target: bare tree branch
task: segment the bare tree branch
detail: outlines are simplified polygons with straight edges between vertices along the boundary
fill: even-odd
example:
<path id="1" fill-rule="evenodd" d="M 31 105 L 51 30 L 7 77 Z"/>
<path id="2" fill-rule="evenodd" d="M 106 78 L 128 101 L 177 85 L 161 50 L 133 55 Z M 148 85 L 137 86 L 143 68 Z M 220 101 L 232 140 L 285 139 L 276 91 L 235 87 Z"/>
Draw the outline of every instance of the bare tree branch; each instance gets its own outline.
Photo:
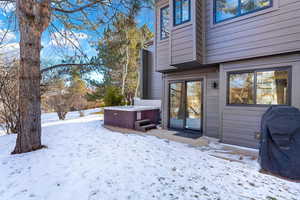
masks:
<path id="1" fill-rule="evenodd" d="M 62 63 L 63 64 L 59 64 L 48 67 L 41 70 L 41 73 L 44 73 L 49 71 L 52 70 L 63 67 L 76 67 L 74 66 L 78 67 L 89 66 L 95 65 L 95 63 L 85 63 L 79 64 L 81 63 L 73 64 L 68 64 L 70 63 L 66 64 Z"/>
<path id="2" fill-rule="evenodd" d="M 96 1 L 87 4 L 83 6 L 76 8 L 72 10 L 67 10 L 59 8 L 53 7 L 52 10 L 60 12 L 72 14 L 73 13 L 81 11 L 85 9 L 93 6 L 99 3 L 103 3 L 105 1 L 101 0 L 94 0 Z"/>

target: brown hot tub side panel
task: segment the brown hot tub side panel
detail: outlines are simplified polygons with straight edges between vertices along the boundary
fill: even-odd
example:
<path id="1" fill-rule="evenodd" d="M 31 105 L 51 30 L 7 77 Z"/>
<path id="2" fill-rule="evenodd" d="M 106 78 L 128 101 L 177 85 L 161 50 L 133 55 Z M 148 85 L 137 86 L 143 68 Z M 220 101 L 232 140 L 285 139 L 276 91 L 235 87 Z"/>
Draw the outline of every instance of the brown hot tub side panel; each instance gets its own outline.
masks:
<path id="1" fill-rule="evenodd" d="M 125 128 L 134 129 L 134 123 L 136 120 L 136 112 L 127 111 L 111 110 L 104 110 L 104 125 L 108 125 L 113 126 Z"/>
<path id="2" fill-rule="evenodd" d="M 159 120 L 159 115 L 160 113 L 159 109 L 153 109 L 155 110 L 150 110 L 140 111 L 141 113 L 141 117 L 142 121 L 144 119 L 149 119 L 152 123 L 157 124 L 158 124 Z"/>

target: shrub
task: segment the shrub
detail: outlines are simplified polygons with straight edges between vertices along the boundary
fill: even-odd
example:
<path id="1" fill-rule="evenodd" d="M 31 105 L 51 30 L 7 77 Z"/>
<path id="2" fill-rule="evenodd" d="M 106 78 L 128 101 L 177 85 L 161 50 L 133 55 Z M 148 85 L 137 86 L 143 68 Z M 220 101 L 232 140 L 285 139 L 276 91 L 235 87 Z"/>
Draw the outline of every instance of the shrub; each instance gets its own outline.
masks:
<path id="1" fill-rule="evenodd" d="M 115 86 L 110 86 L 106 88 L 104 98 L 104 102 L 105 106 L 117 106 L 124 105 L 124 98 L 122 94 L 121 96 L 121 92 L 119 88 Z"/>

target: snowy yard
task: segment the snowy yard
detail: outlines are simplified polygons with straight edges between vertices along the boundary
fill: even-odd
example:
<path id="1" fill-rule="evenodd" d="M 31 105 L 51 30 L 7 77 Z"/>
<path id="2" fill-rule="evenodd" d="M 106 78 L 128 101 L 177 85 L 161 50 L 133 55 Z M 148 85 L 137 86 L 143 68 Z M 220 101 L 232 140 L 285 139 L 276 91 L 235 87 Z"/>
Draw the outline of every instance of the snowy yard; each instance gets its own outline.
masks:
<path id="1" fill-rule="evenodd" d="M 140 200 L 156 199 L 167 200 L 191 200 L 195 199 L 206 200 L 212 199 L 219 200 L 300 200 L 300 184 L 289 182 L 270 176 L 258 173 L 257 165 L 249 163 L 245 164 L 228 161 L 209 156 L 207 152 L 197 148 L 193 148 L 183 144 L 164 140 L 151 136 L 144 137 L 132 134 L 127 135 L 107 130 L 101 126 L 101 117 L 97 115 L 89 115 L 79 119 L 77 113 L 70 114 L 67 121 L 58 121 L 55 114 L 43 114 L 43 143 L 49 147 L 35 152 L 19 155 L 8 155 L 13 149 L 15 141 L 15 135 L 0 136 L 0 200 L 111 200 L 123 200 L 127 199 Z"/>

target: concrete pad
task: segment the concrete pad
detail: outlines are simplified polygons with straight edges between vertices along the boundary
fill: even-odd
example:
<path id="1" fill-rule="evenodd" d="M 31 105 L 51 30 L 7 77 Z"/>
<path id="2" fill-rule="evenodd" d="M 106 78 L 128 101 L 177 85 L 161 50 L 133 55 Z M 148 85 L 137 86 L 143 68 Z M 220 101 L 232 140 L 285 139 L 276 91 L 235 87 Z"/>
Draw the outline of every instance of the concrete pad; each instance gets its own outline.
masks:
<path id="1" fill-rule="evenodd" d="M 204 136 L 196 138 L 183 137 L 181 132 L 163 129 L 153 129 L 146 132 L 142 132 L 134 130 L 104 125 L 102 126 L 114 132 L 119 132 L 125 134 L 135 134 L 144 136 L 149 135 L 157 137 L 161 139 L 165 139 L 171 141 L 178 142 L 190 145 L 192 147 L 199 148 L 203 151 L 207 151 L 210 155 L 215 157 L 233 162 L 237 162 L 242 163 L 246 160 L 256 160 L 258 157 L 258 150 L 252 149 L 231 145 L 220 143 L 218 139 Z"/>

